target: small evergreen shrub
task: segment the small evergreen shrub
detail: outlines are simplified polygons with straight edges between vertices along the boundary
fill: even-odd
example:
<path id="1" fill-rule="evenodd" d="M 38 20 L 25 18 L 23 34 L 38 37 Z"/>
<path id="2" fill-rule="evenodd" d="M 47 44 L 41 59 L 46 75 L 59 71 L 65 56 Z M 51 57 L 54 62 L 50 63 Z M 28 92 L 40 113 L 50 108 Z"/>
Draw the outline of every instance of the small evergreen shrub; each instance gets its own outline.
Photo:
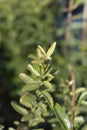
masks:
<path id="1" fill-rule="evenodd" d="M 15 123 L 18 125 L 17 130 L 43 130 L 42 126 L 41 128 L 40 125 L 40 124 L 45 122 L 46 119 L 48 119 L 48 123 L 50 123 L 52 128 L 52 130 L 59 130 L 57 129 L 64 130 L 79 130 L 81 126 L 81 125 L 86 124 L 87 120 L 87 118 L 82 116 L 82 111 L 85 105 L 86 108 L 87 106 L 87 100 L 86 102 L 87 97 L 87 93 L 86 88 L 82 87 L 76 89 L 76 82 L 74 70 L 72 66 L 69 66 L 69 68 L 71 76 L 71 81 L 68 83 L 66 88 L 62 90 L 63 92 L 65 91 L 64 95 L 61 94 L 61 95 L 64 99 L 64 101 L 69 102 L 69 104 L 70 106 L 63 104 L 65 105 L 60 105 L 59 102 L 56 102 L 53 96 L 53 93 L 55 96 L 56 91 L 57 91 L 55 86 L 52 81 L 57 73 L 58 72 L 53 70 L 55 70 L 52 64 L 52 55 L 56 47 L 56 42 L 54 42 L 50 47 L 47 52 L 40 46 L 38 44 L 37 50 L 37 54 L 33 55 L 29 55 L 29 57 L 31 60 L 29 64 L 27 66 L 28 72 L 27 74 L 23 73 L 20 73 L 19 76 L 23 81 L 24 82 L 24 86 L 22 87 L 21 92 L 22 93 L 20 97 L 19 103 L 17 103 L 13 101 L 11 103 L 12 107 L 20 114 L 21 114 L 21 121 L 19 122 L 24 122 L 25 124 L 17 122 Z M 13 128 L 9 128 L 9 130 L 16 130 Z M 1 124 L 0 129 L 3 129 L 3 127 Z M 67 89 L 67 92 L 64 90 Z M 84 112 L 86 112 L 85 109 Z M 71 86 L 71 90 L 70 88 Z"/>

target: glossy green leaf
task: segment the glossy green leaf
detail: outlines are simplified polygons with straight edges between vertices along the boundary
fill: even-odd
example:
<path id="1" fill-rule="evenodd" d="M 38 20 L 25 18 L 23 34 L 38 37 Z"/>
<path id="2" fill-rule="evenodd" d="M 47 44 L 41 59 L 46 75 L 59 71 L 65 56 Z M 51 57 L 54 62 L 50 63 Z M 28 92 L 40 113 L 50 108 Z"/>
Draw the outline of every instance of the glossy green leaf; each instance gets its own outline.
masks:
<path id="1" fill-rule="evenodd" d="M 35 76 L 40 76 L 39 72 L 35 69 L 33 69 L 35 68 L 31 65 L 29 63 L 27 67 L 30 72 Z"/>
<path id="2" fill-rule="evenodd" d="M 27 94 L 21 97 L 20 99 L 20 103 L 25 106 L 29 108 L 32 108 L 33 104 L 34 106 L 36 102 L 36 96 L 32 95 L 34 94 L 28 93 Z"/>
<path id="3" fill-rule="evenodd" d="M 70 130 L 70 122 L 68 117 L 62 107 L 57 103 L 56 104 L 54 108 L 55 115 L 58 121 L 63 129 L 64 130 Z"/>
<path id="4" fill-rule="evenodd" d="M 22 115 L 27 115 L 28 113 L 28 111 L 23 107 L 19 105 L 15 102 L 12 101 L 11 104 L 14 109 L 15 110 Z"/>
<path id="5" fill-rule="evenodd" d="M 23 73 L 20 73 L 19 76 L 23 81 L 27 84 L 34 82 L 32 78 L 29 76 Z"/>
<path id="6" fill-rule="evenodd" d="M 50 57 L 53 53 L 55 49 L 56 45 L 56 42 L 54 42 L 48 50 L 47 53 L 47 57 L 50 58 Z"/>
<path id="7" fill-rule="evenodd" d="M 48 93 L 49 92 L 44 91 L 42 93 L 43 96 L 47 101 L 50 107 L 53 108 L 54 104 L 52 96 Z"/>
<path id="8" fill-rule="evenodd" d="M 78 101 L 78 105 L 82 103 L 81 102 L 87 98 L 87 91 L 83 92 L 80 96 Z"/>

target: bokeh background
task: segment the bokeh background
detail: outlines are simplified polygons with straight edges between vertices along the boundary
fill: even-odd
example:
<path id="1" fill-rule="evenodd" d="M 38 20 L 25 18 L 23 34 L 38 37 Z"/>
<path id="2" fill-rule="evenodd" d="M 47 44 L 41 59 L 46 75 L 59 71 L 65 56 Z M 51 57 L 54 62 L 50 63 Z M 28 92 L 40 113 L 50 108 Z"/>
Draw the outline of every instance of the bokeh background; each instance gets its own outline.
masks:
<path id="1" fill-rule="evenodd" d="M 9 126 L 13 126 L 13 121 L 16 120 L 20 119 L 20 117 L 13 109 L 9 103 L 13 100 L 18 100 L 20 95 L 20 89 L 22 85 L 22 83 L 18 76 L 19 72 L 26 72 L 26 66 L 29 61 L 28 58 L 28 54 L 33 53 L 35 53 L 35 49 L 39 43 L 44 49 L 46 49 L 55 41 L 57 42 L 57 46 L 55 52 L 53 56 L 53 63 L 55 67 L 59 70 L 59 73 L 55 80 L 55 83 L 58 87 L 62 83 L 67 79 L 71 80 L 70 79 L 70 76 L 68 68 L 69 63 L 70 64 L 74 67 L 76 76 L 76 83 L 77 87 L 87 87 L 87 0 L 42 0 L 44 1 L 38 0 L 0 0 L 0 124 L 2 124 L 6 126 L 6 130 Z"/>

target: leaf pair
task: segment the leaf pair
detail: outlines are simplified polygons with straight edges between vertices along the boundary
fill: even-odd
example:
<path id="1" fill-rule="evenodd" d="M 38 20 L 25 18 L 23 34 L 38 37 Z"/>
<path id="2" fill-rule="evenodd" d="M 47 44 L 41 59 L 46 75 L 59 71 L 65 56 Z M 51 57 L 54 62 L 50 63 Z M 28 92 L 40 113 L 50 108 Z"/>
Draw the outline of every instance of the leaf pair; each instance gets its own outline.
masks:
<path id="1" fill-rule="evenodd" d="M 26 84 L 22 89 L 24 91 L 32 91 L 38 88 L 39 88 L 39 87 L 41 83 L 40 81 L 36 80 L 35 80 L 29 76 L 23 73 L 20 73 L 19 76 Z"/>
<path id="2" fill-rule="evenodd" d="M 33 109 L 34 105 L 35 107 L 36 101 L 36 96 L 30 93 L 28 93 L 26 94 L 20 98 L 20 103 L 26 107 Z"/>
<path id="3" fill-rule="evenodd" d="M 48 50 L 47 53 L 45 51 L 42 47 L 38 45 L 39 53 L 39 57 L 42 57 L 46 60 L 51 60 L 51 55 L 52 55 L 54 51 L 56 46 L 56 42 L 54 42 Z"/>

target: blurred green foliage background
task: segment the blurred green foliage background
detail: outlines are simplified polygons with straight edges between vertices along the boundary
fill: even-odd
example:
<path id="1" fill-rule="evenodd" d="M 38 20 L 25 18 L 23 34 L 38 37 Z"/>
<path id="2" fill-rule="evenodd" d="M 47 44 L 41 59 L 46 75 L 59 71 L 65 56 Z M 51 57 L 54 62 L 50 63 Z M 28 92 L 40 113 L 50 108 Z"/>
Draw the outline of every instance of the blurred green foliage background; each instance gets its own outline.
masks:
<path id="1" fill-rule="evenodd" d="M 26 70 L 26 66 L 29 61 L 28 56 L 28 54 L 33 53 L 35 53 L 35 49 L 38 44 L 42 45 L 45 49 L 54 41 L 58 42 L 57 43 L 57 47 L 55 53 L 53 57 L 53 63 L 55 67 L 59 70 L 59 72 L 58 76 L 56 76 L 55 82 L 56 86 L 59 86 L 58 89 L 60 88 L 61 84 L 65 82 L 68 78 L 70 81 L 70 76 L 68 68 L 68 64 L 72 64 L 75 70 L 76 77 L 77 83 L 77 87 L 82 87 L 80 86 L 86 87 L 87 85 L 87 50 L 86 39 L 82 39 L 82 37 L 84 30 L 82 27 L 82 23 L 81 20 L 80 20 L 76 22 L 77 19 L 82 19 L 84 10 L 84 1 L 80 0 L 74 0 L 73 5 L 74 3 L 75 7 L 71 12 L 72 16 L 72 21 L 68 22 L 67 23 L 68 17 L 68 13 L 67 11 L 63 12 L 65 8 L 68 8 L 69 2 L 68 0 L 60 1 L 62 0 L 43 0 L 45 1 L 37 0 L 13 0 L 15 1 L 9 0 L 0 0 L 0 122 L 8 126 L 16 119 L 20 118 L 19 117 L 10 105 L 10 101 L 14 99 L 17 100 L 19 95 L 20 95 L 20 88 L 22 85 L 21 81 L 17 75 L 21 72 L 25 72 Z M 70 27 L 69 34 L 70 34 L 66 45 L 66 37 L 68 25 Z M 80 6 L 82 9 L 82 11 L 80 11 Z"/>

